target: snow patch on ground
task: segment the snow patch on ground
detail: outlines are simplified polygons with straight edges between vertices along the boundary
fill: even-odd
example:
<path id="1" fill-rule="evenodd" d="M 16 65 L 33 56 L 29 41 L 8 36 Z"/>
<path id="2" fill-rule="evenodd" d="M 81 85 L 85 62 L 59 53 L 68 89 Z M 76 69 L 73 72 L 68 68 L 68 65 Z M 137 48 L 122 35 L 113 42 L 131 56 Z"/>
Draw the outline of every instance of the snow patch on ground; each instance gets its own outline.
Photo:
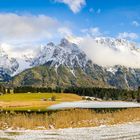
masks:
<path id="1" fill-rule="evenodd" d="M 72 108 L 95 108 L 93 109 L 98 108 L 127 108 L 140 107 L 140 103 L 129 102 L 117 101 L 79 101 L 81 102 L 77 101 L 79 102 L 64 102 L 59 104 L 53 105 L 49 107 L 48 108 L 48 109 L 53 110 L 59 109 Z"/>
<path id="2" fill-rule="evenodd" d="M 86 140 L 109 140 L 116 139 L 120 140 L 140 139 L 140 122 L 136 122 L 134 123 L 129 123 L 120 125 L 106 126 L 93 127 L 83 128 L 73 128 L 48 130 L 20 130 L 16 131 L 14 130 L 10 130 L 0 131 L 0 138 L 3 139 L 22 140 L 38 140 L 42 139 L 57 140 Z"/>

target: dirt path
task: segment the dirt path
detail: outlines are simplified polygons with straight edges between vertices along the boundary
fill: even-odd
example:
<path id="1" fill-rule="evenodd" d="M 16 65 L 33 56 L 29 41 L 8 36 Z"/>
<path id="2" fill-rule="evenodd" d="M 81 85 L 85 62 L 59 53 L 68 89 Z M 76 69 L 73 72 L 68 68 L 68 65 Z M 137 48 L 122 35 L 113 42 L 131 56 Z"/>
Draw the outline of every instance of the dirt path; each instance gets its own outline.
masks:
<path id="1" fill-rule="evenodd" d="M 0 131 L 0 140 L 5 140 L 3 139 L 10 140 L 40 140 L 38 139 L 47 140 L 87 140 L 133 140 L 131 139 L 135 140 L 135 139 L 139 140 L 140 138 L 140 122 L 136 122 L 138 123 L 131 123 L 120 125 L 108 126 L 104 126 L 88 128 L 77 128 L 73 129 L 69 128 L 67 129 L 49 130 L 32 130 L 14 131 L 12 130 Z"/>

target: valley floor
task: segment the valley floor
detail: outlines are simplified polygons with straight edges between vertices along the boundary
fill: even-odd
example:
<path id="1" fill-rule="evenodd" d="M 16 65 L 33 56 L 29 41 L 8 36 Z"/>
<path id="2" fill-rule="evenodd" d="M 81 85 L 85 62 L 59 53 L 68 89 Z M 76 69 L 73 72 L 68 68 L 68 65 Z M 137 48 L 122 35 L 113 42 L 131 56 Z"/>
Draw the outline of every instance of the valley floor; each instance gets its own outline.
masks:
<path id="1" fill-rule="evenodd" d="M 54 93 L 16 93 L 14 94 L 5 94 L 0 96 L 0 110 L 13 111 L 29 111 L 27 110 L 36 111 L 46 111 L 48 106 L 64 102 L 80 101 L 83 98 L 75 94 L 66 94 L 60 93 L 62 94 Z M 55 101 L 51 101 L 51 99 L 54 95 L 55 98 Z"/>
<path id="2" fill-rule="evenodd" d="M 123 124 L 119 125 L 105 126 L 92 127 L 82 128 L 71 128 L 63 129 L 45 130 L 19 130 L 13 131 L 15 130 L 10 130 L 0 131 L 0 140 L 30 140 L 37 140 L 41 139 L 50 140 L 86 140 L 113 140 L 117 139 L 121 140 L 140 139 L 140 122 L 134 122 L 132 123 Z"/>

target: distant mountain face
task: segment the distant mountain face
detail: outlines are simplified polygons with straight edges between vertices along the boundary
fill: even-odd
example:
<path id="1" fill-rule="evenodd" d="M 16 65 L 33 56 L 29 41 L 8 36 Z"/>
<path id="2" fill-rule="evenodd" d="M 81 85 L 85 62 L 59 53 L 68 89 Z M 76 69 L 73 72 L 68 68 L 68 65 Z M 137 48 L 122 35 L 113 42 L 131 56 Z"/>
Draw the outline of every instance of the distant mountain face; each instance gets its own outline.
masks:
<path id="1" fill-rule="evenodd" d="M 0 50 L 0 77 L 1 81 L 8 81 L 13 75 L 12 82 L 15 87 L 16 86 L 30 85 L 31 86 L 49 86 L 53 87 L 58 86 L 91 86 L 89 87 L 95 86 L 104 87 L 129 88 L 133 89 L 137 88 L 140 84 L 140 69 L 127 68 L 122 66 L 118 66 L 118 65 L 110 67 L 103 67 L 93 63 L 83 51 L 81 51 L 77 45 L 68 41 L 67 39 L 62 39 L 59 45 L 56 45 L 52 42 L 47 44 L 47 45 L 40 48 L 40 51 L 36 52 L 35 56 L 31 58 L 27 55 L 23 56 L 22 65 L 24 64 L 27 66 L 21 66 L 21 60 L 15 59 L 16 58 L 11 58 L 2 50 Z M 140 52 L 135 46 L 135 44 L 128 41 L 122 39 L 104 38 L 95 38 L 96 44 L 104 45 L 112 48 L 117 51 L 123 51 L 129 48 L 133 52 Z"/>
<path id="2" fill-rule="evenodd" d="M 106 69 L 107 71 L 105 78 L 106 79 L 108 84 L 115 87 L 123 89 L 137 89 L 140 85 L 140 69 L 127 68 L 122 66 L 114 66 L 114 67 Z"/>
<path id="3" fill-rule="evenodd" d="M 1 48 L 0 49 L 0 81 L 5 81 L 10 80 L 10 75 L 11 75 L 18 69 L 19 65 L 16 59 L 14 58 L 10 58 L 6 52 Z"/>
<path id="4" fill-rule="evenodd" d="M 136 51 L 140 52 L 140 50 L 136 48 L 136 44 L 133 42 L 128 41 L 124 39 L 115 38 L 103 37 L 96 37 L 95 39 L 96 43 L 102 45 L 112 48 L 117 51 L 126 51 L 127 50 Z"/>

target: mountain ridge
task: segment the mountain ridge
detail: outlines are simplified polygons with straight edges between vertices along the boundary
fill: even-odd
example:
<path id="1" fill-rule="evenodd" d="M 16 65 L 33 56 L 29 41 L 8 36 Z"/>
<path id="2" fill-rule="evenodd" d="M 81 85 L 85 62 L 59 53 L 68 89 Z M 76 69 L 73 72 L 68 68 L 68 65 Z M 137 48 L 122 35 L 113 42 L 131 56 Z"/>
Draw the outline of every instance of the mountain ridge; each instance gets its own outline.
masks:
<path id="1" fill-rule="evenodd" d="M 25 63 L 27 63 L 27 68 L 18 73 L 15 73 L 19 70 L 20 65 L 17 60 L 13 58 L 9 58 L 5 52 L 1 51 L 2 52 L 0 56 L 3 61 L 6 57 L 6 63 L 10 62 L 11 66 L 8 72 L 5 65 L 1 63 L 0 68 L 4 71 L 0 71 L 1 81 L 9 81 L 12 77 L 12 82 L 14 86 L 28 86 L 26 85 L 35 86 L 49 86 L 53 86 L 51 87 L 58 86 L 91 86 L 89 87 L 96 86 L 121 88 L 130 89 L 135 89 L 139 86 L 140 82 L 140 69 L 133 68 L 129 68 L 122 66 L 117 65 L 110 67 L 103 67 L 96 64 L 88 58 L 88 56 L 75 44 L 70 42 L 65 38 L 61 40 L 60 44 L 56 45 L 52 42 L 48 43 L 47 45 L 42 47 L 35 57 L 31 58 L 27 56 L 24 56 L 25 60 Z M 113 49 L 117 49 L 117 51 L 121 51 L 120 46 L 124 44 L 127 44 L 127 46 L 122 46 L 125 48 L 130 49 L 133 51 L 140 51 L 135 48 L 133 42 L 132 44 L 128 41 L 116 39 L 109 40 L 104 38 L 96 38 L 97 43 L 106 45 L 110 48 L 109 44 L 113 46 Z M 47 82 L 42 84 L 43 73 L 45 75 L 43 80 Z M 114 48 L 115 43 L 119 43 L 120 47 L 115 46 Z M 51 82 L 49 84 L 49 78 Z"/>

